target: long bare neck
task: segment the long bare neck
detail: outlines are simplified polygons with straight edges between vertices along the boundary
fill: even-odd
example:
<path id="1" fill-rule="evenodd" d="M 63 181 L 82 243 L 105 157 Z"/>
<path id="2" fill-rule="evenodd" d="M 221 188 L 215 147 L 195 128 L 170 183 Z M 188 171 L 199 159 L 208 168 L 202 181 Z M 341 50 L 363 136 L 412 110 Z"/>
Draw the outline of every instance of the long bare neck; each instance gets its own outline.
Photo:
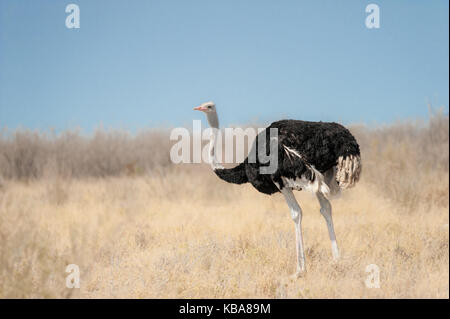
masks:
<path id="1" fill-rule="evenodd" d="M 219 169 L 223 169 L 223 166 L 220 165 L 217 159 L 216 152 L 216 146 L 218 137 L 219 129 L 219 124 L 218 117 L 216 112 L 210 112 L 212 113 L 207 113 L 207 119 L 209 124 L 211 128 L 211 131 L 209 147 L 209 158 L 210 164 L 213 170 Z"/>
<path id="2" fill-rule="evenodd" d="M 242 163 L 233 168 L 225 168 L 221 165 L 219 163 L 217 159 L 216 148 L 217 144 L 219 129 L 219 123 L 216 111 L 215 112 L 207 113 L 208 122 L 211 128 L 211 132 L 209 148 L 209 156 L 210 164 L 215 174 L 221 179 L 227 182 L 237 184 L 248 183 L 248 178 L 245 169 L 245 163 Z"/>

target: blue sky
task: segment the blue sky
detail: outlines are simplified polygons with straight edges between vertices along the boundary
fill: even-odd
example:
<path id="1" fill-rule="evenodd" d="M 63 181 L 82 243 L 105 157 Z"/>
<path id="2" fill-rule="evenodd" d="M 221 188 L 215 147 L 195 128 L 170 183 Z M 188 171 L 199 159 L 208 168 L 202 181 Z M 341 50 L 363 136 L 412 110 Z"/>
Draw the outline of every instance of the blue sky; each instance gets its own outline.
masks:
<path id="1" fill-rule="evenodd" d="M 427 101 L 448 111 L 449 97 L 448 0 L 418 1 L 376 1 L 380 8 L 381 29 L 365 28 L 365 8 L 371 1 L 248 1 L 226 0 L 157 1 L 49 0 L 0 0 L 0 127 L 26 127 L 34 129 L 62 129 L 78 127 L 88 131 L 100 125 L 133 130 L 156 126 L 191 126 L 193 120 L 202 116 L 191 109 L 204 101 L 215 100 L 223 126 L 253 122 L 269 122 L 283 118 L 289 118 L 371 124 L 427 115 Z M 67 29 L 65 8 L 68 3 L 79 4 L 81 16 L 81 29 Z"/>

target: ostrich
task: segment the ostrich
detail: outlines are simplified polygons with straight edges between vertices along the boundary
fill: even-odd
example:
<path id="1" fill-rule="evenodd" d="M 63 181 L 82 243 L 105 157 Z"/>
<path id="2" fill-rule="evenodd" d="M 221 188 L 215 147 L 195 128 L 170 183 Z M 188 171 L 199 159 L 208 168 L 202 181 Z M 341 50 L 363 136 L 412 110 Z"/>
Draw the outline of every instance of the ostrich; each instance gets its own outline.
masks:
<path id="1" fill-rule="evenodd" d="M 329 201 L 330 195 L 338 194 L 340 190 L 352 187 L 359 179 L 361 171 L 361 163 L 359 146 L 351 133 L 340 124 L 323 122 L 312 122 L 296 120 L 282 120 L 274 122 L 259 134 L 265 134 L 262 139 L 256 138 L 251 150 L 258 151 L 258 140 L 264 141 L 267 146 L 270 141 L 268 130 L 274 128 L 278 130 L 277 150 L 278 154 L 278 164 L 275 172 L 271 174 L 260 174 L 260 167 L 264 165 L 257 160 L 253 163 L 247 158 L 235 167 L 228 169 L 221 166 L 216 157 L 215 147 L 219 125 L 215 102 L 206 102 L 193 109 L 205 112 L 209 124 L 212 129 L 209 147 L 209 158 L 212 169 L 218 177 L 227 182 L 237 184 L 249 183 L 260 192 L 270 195 L 280 191 L 285 198 L 295 225 L 297 261 L 297 270 L 293 277 L 300 277 L 306 270 L 304 248 L 301 225 L 302 217 L 302 210 L 292 191 L 305 189 L 314 192 L 320 204 L 320 211 L 326 222 L 331 242 L 332 255 L 334 260 L 340 258 L 332 218 L 332 207 Z"/>

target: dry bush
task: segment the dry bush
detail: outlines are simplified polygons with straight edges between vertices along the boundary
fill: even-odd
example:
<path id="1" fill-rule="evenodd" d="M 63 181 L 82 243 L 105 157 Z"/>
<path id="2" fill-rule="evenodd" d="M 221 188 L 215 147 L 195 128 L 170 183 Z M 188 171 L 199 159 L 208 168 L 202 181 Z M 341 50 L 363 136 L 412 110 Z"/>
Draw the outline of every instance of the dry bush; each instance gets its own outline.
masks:
<path id="1" fill-rule="evenodd" d="M 409 211 L 420 205 L 439 206 L 448 206 L 449 170 L 449 117 L 440 110 L 436 112 L 431 112 L 429 120 L 425 122 L 419 120 L 396 123 L 386 126 L 374 128 L 358 127 L 351 128 L 361 146 L 361 150 L 363 162 L 363 178 L 373 186 L 375 190 L 401 206 L 405 211 Z"/>
<path id="2" fill-rule="evenodd" d="M 39 173 L 42 172 L 45 163 L 49 145 L 45 140 L 45 134 L 39 134 L 26 131 L 16 130 L 10 138 L 6 138 L 7 132 L 3 131 L 0 140 L 1 160 L 0 164 L 2 169 L 0 174 L 7 178 L 26 179 L 39 177 Z"/>
<path id="3" fill-rule="evenodd" d="M 0 176 L 9 179 L 29 180 L 49 176 L 60 176 L 66 178 L 119 176 L 127 173 L 132 166 L 134 174 L 142 174 L 149 170 L 163 168 L 170 165 L 169 150 L 170 145 L 167 130 L 150 130 L 141 132 L 133 136 L 124 131 L 108 131 L 98 128 L 91 137 L 84 136 L 78 131 L 67 131 L 60 134 L 35 132 L 27 130 L 18 130 L 13 133 L 4 130 L 0 136 Z"/>

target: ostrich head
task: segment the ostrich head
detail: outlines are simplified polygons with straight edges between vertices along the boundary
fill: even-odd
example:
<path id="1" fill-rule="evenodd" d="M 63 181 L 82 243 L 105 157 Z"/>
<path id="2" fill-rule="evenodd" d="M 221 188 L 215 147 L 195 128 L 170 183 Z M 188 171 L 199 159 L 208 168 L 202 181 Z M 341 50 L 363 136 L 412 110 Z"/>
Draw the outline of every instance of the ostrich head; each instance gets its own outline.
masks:
<path id="1" fill-rule="evenodd" d="M 204 103 L 194 108 L 194 110 L 202 111 L 206 114 L 209 125 L 213 128 L 219 128 L 219 124 L 218 117 L 216 110 L 215 103 L 211 101 Z"/>

